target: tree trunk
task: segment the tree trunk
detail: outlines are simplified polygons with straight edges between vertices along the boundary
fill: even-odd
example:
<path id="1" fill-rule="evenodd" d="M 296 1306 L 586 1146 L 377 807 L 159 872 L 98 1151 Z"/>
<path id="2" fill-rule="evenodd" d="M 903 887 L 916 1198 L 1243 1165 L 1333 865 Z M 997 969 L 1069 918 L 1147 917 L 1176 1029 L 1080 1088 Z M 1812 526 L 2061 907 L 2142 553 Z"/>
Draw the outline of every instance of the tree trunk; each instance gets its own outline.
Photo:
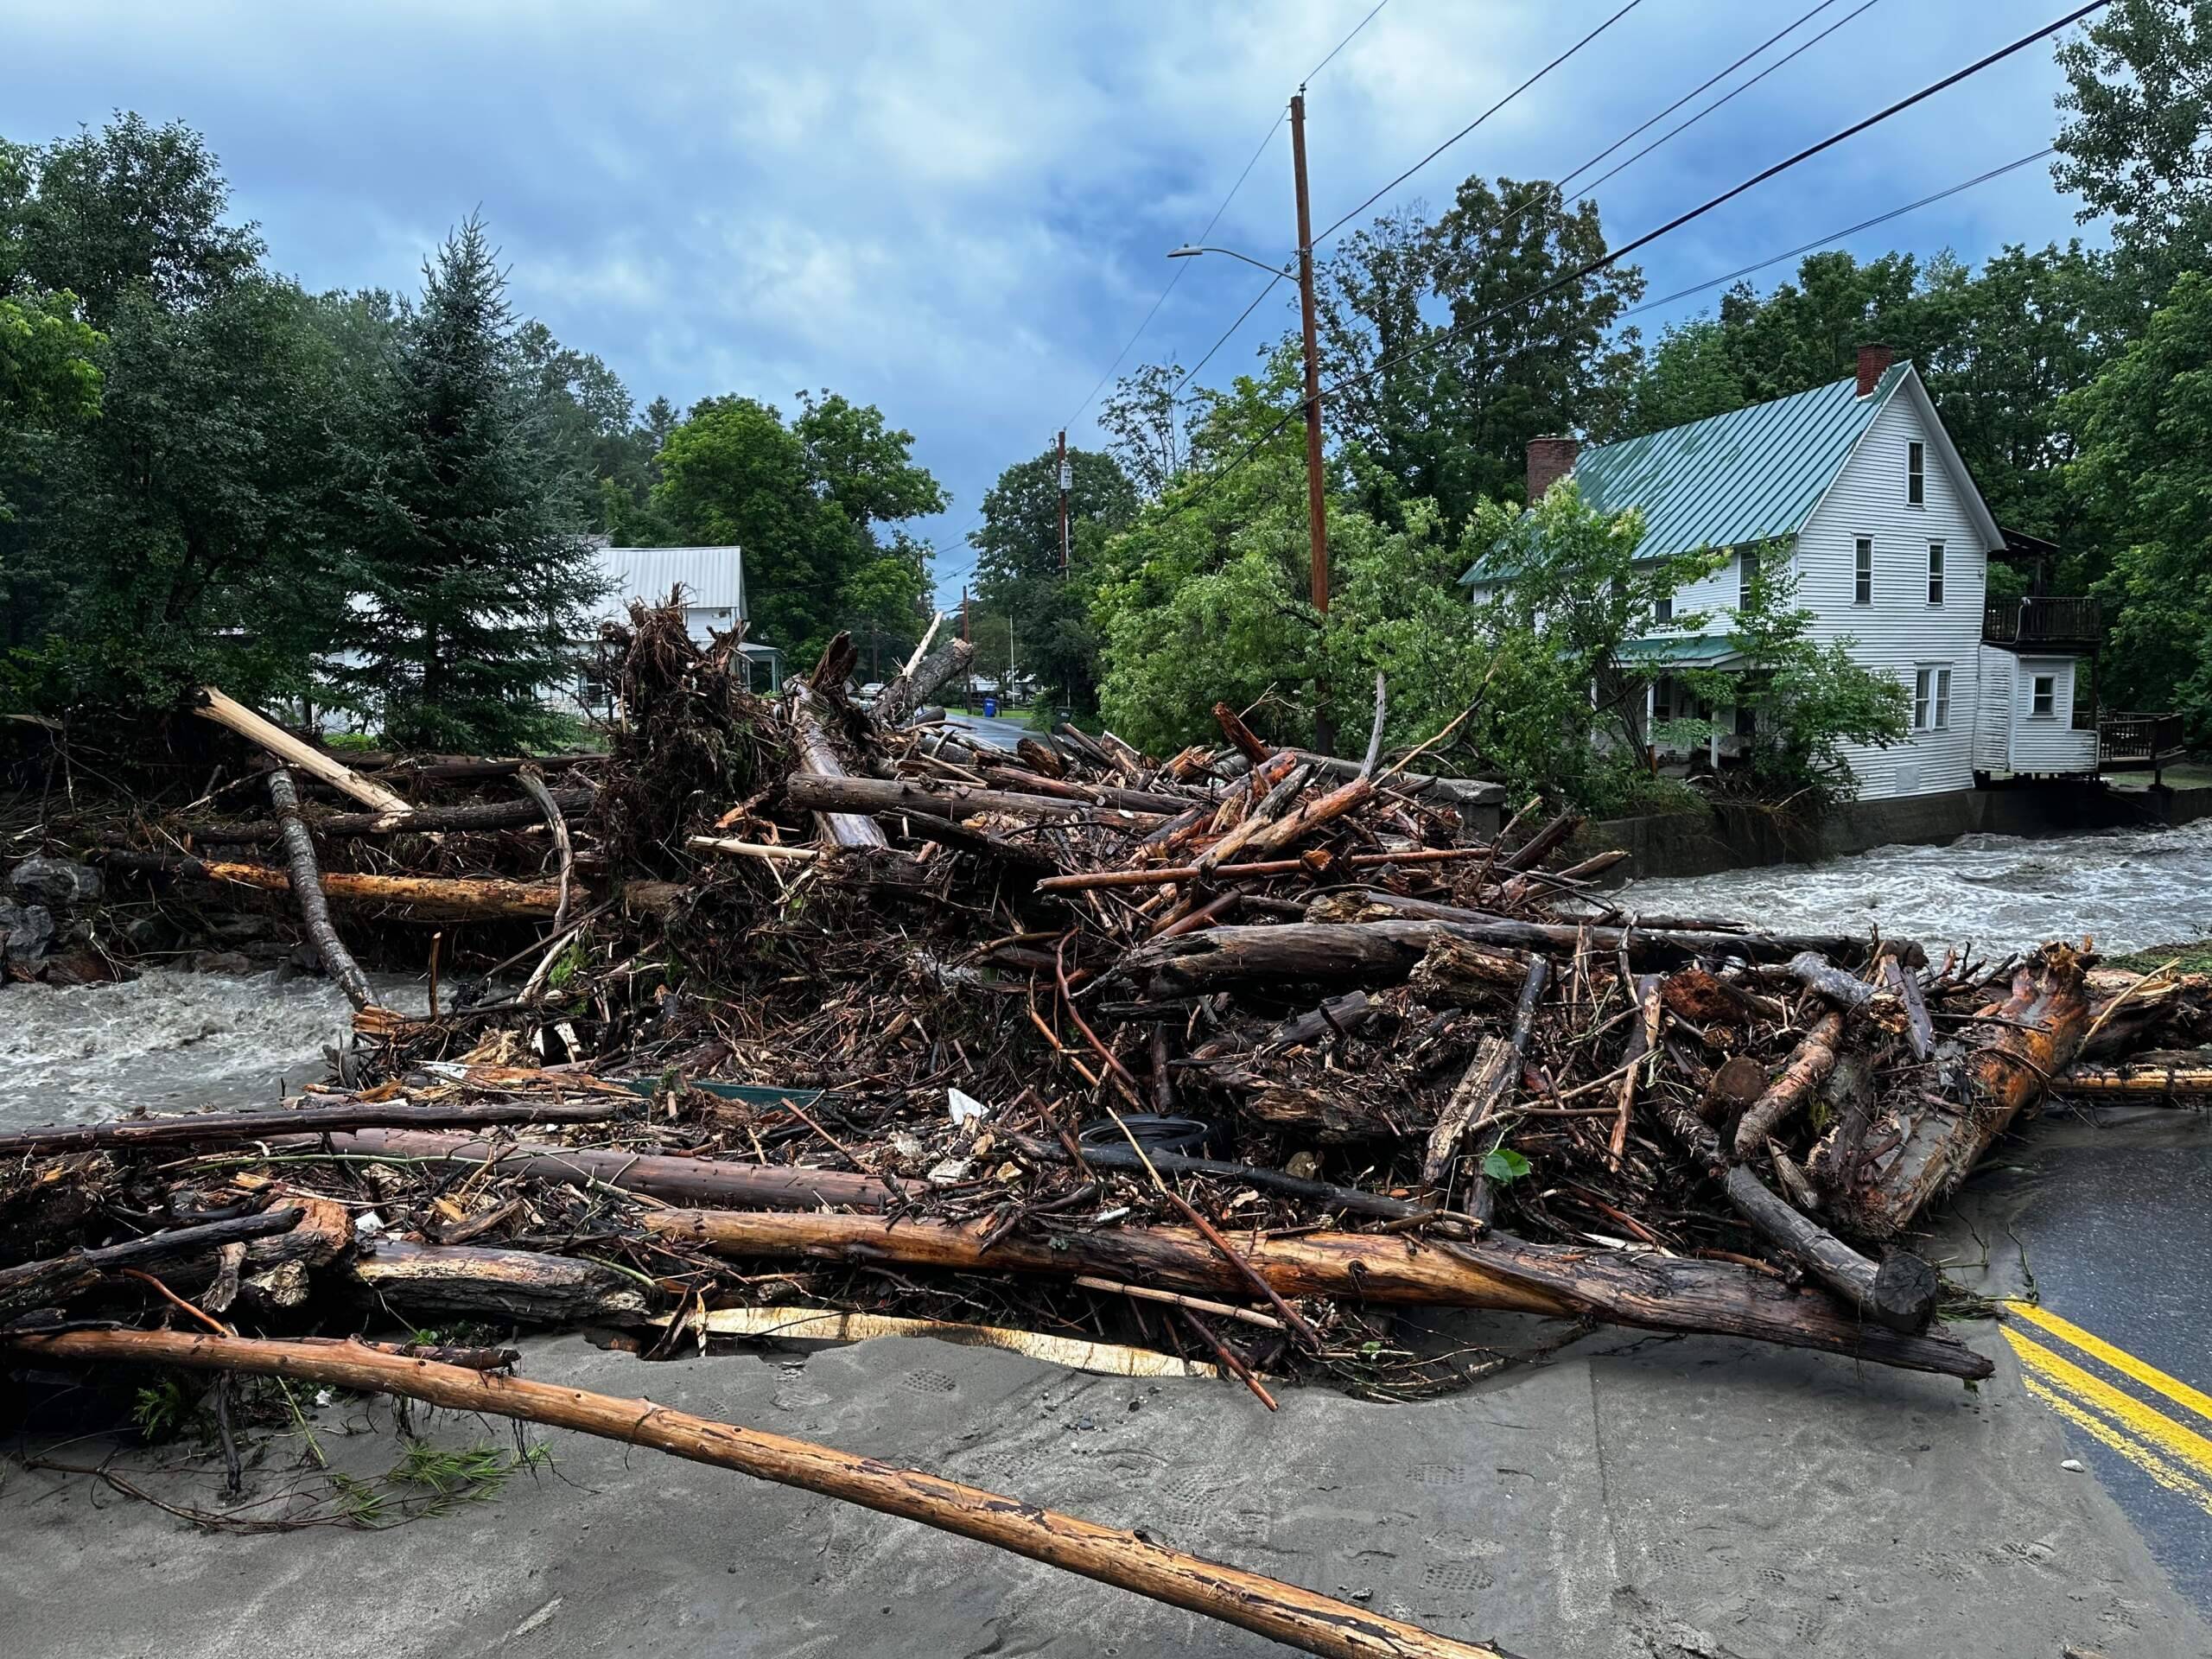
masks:
<path id="1" fill-rule="evenodd" d="M 589 1100 L 529 1100 L 473 1103 L 368 1103 L 346 1100 L 289 1109 L 117 1119 L 98 1124 L 55 1126 L 0 1133 L 0 1160 L 92 1150 L 116 1150 L 281 1136 L 377 1127 L 482 1127 L 535 1122 L 605 1122 L 644 1103 L 632 1097 Z"/>
<path id="2" fill-rule="evenodd" d="M 2076 1065 L 2056 1078 L 2053 1086 L 2061 1093 L 2123 1097 L 2121 1103 L 2150 1103 L 2173 1095 L 2202 1096 L 2212 1093 L 2212 1064 L 2200 1060 L 2197 1064 L 2145 1062 L 2112 1067 Z"/>
<path id="3" fill-rule="evenodd" d="M 346 1264 L 346 1278 L 379 1302 L 416 1313 L 541 1325 L 567 1325 L 643 1316 L 649 1309 L 644 1288 L 628 1276 L 601 1264 L 545 1252 L 465 1246 L 430 1246 L 398 1240 L 378 1240 L 372 1252 L 357 1255 Z"/>
<path id="4" fill-rule="evenodd" d="M 1844 1014 L 1833 1009 L 1816 1021 L 1796 1048 L 1781 1073 L 1745 1113 L 1737 1128 L 1733 1143 L 1737 1159 L 1752 1158 L 1781 1123 L 1834 1067 L 1843 1039 Z"/>
<path id="5" fill-rule="evenodd" d="M 1756 961 L 1778 961 L 1808 949 L 1837 959 L 1865 958 L 1869 942 L 1842 936 L 1783 934 L 1669 925 L 1654 918 L 1643 918 L 1631 929 L 1631 955 L 1657 954 L 1677 958 L 1700 954 L 1740 956 Z M 1340 908 L 1346 915 L 1452 922 L 1476 931 L 1464 936 L 1493 942 L 1565 952 L 1575 949 L 1577 928 L 1573 924 L 1527 922 L 1488 912 L 1403 897 L 1378 889 L 1356 888 L 1330 895 L 1332 920 Z M 1594 950 L 1617 950 L 1624 930 L 1609 926 L 1591 926 L 1586 947 Z"/>
<path id="6" fill-rule="evenodd" d="M 785 798 L 794 806 L 833 815 L 902 813 L 957 819 L 988 811 L 1056 821 L 1096 823 L 1133 830 L 1149 830 L 1168 821 L 1157 812 L 1136 812 L 1047 796 L 965 786 L 930 788 L 906 780 L 796 772 L 785 781 Z"/>
<path id="7" fill-rule="evenodd" d="M 402 832 L 484 831 L 524 827 L 542 821 L 542 810 L 533 801 L 495 801 L 417 809 L 404 815 L 383 811 L 322 814 L 304 819 L 311 833 L 330 839 L 358 836 L 379 836 Z M 276 842 L 283 836 L 282 821 L 270 819 L 180 823 L 176 828 L 199 846 L 249 845 Z M 590 788 L 553 791 L 551 798 L 565 818 L 581 817 L 588 811 L 596 796 Z M 102 843 L 126 848 L 134 844 L 124 831 L 102 831 Z"/>
<path id="8" fill-rule="evenodd" d="M 280 765 L 270 772 L 270 792 L 281 824 L 283 845 L 289 862 L 290 887 L 301 912 L 304 929 L 329 977 L 339 985 L 357 1013 L 370 1007 L 376 1000 L 368 981 L 337 933 L 317 868 L 311 840 L 299 816 L 297 796 L 289 772 Z"/>
<path id="9" fill-rule="evenodd" d="M 194 710 L 202 717 L 226 727 L 275 755 L 365 804 L 386 814 L 406 815 L 414 810 L 409 802 L 348 768 L 325 752 L 306 743 L 213 687 L 205 687 L 200 693 L 205 703 Z"/>
<path id="10" fill-rule="evenodd" d="M 1871 1238 L 1891 1238 L 1904 1231 L 1929 1205 L 1950 1192 L 2022 1111 L 2042 1098 L 2046 1081 L 2065 1072 L 2084 1039 L 2090 1016 L 2080 958 L 2067 946 L 2053 944 L 2040 950 L 2016 973 L 2010 995 L 1993 1013 L 2012 1024 L 1984 1028 L 1990 1033 L 1964 1058 L 1953 1088 L 1957 1109 L 1927 1103 L 1891 1109 L 1886 1125 L 1898 1137 L 1889 1149 L 1862 1162 L 1855 1184 L 1832 1195 L 1834 1213 L 1850 1231 Z"/>
<path id="11" fill-rule="evenodd" d="M 395 1394 L 454 1411 L 506 1416 L 642 1446 L 921 1522 L 1258 1633 L 1288 1646 L 1334 1659 L 1509 1659 L 1492 1647 L 1449 1639 L 1353 1605 L 1172 1550 L 1148 1539 L 873 1459 L 700 1417 L 656 1404 L 397 1356 L 353 1343 L 200 1337 L 173 1332 L 78 1332 L 11 1340 L 15 1352 L 40 1362 L 136 1363 L 270 1375 L 347 1389 Z"/>
<path id="12" fill-rule="evenodd" d="M 804 680 L 794 680 L 788 683 L 798 770 L 789 782 L 847 779 L 847 771 L 824 727 L 816 704 L 816 695 Z M 816 810 L 815 818 L 819 833 L 833 845 L 849 848 L 888 849 L 888 839 L 861 807 L 859 810 L 824 809 Z"/>
<path id="13" fill-rule="evenodd" d="M 1606 1321 L 1656 1330 L 1741 1336 L 1961 1376 L 1989 1376 L 1991 1363 L 1949 1339 L 1910 1337 L 1864 1325 L 1858 1313 L 1821 1294 L 1796 1294 L 1763 1274 L 1730 1263 L 1635 1253 L 1545 1247 L 1494 1238 L 1476 1244 L 1412 1243 L 1400 1236 L 1324 1232 L 1243 1244 L 1245 1259 L 1285 1296 L 1321 1296 L 1361 1304 L 1475 1306 Z M 932 1266 L 960 1271 L 1009 1271 L 1063 1275 L 1085 1273 L 1204 1291 L 1239 1290 L 1244 1282 L 1193 1230 L 1140 1227 L 1005 1237 L 986 1246 L 987 1225 L 853 1216 L 667 1210 L 640 1217 L 647 1233 L 706 1247 L 725 1255 Z"/>
<path id="14" fill-rule="evenodd" d="M 556 884 L 524 882 L 499 878 L 456 878 L 377 875 L 340 872 L 322 875 L 320 884 L 327 899 L 337 903 L 402 906 L 426 918 L 493 917 L 543 918 L 553 915 L 561 897 Z M 168 874 L 283 893 L 292 888 L 287 872 L 267 866 L 183 855 L 112 852 L 98 855 L 98 861 L 111 868 L 134 872 Z"/>
<path id="15" fill-rule="evenodd" d="M 96 1286 L 109 1274 L 125 1268 L 143 1268 L 220 1249 L 226 1245 L 279 1235 L 296 1228 L 306 1214 L 302 1208 L 292 1206 L 159 1232 L 112 1246 L 73 1250 L 65 1255 L 0 1268 L 0 1316 L 34 1307 L 59 1305 Z"/>
<path id="16" fill-rule="evenodd" d="M 910 667 L 884 689 L 869 714 L 887 731 L 902 726 L 940 687 L 965 671 L 975 655 L 972 641 L 955 639 Z"/>
<path id="17" fill-rule="evenodd" d="M 866 1174 L 596 1149 L 573 1149 L 526 1143 L 500 1144 L 479 1139 L 409 1129 L 365 1129 L 327 1137 L 332 1151 L 485 1170 L 493 1175 L 586 1187 L 601 1184 L 673 1203 L 807 1208 L 830 1205 L 871 1210 L 885 1208 L 898 1196 L 895 1185 Z M 327 1144 L 319 1137 L 283 1143 L 309 1150 Z"/>

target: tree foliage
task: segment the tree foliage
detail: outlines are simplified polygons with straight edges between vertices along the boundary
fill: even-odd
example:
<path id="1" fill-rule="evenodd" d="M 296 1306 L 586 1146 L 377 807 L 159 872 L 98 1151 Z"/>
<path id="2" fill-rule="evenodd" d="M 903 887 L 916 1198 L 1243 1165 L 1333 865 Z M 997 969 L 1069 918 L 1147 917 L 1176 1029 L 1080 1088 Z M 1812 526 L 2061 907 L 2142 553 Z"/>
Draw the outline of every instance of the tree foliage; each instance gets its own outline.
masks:
<path id="1" fill-rule="evenodd" d="M 1090 617 L 1089 591 L 1105 540 L 1133 522 L 1138 511 L 1137 488 L 1113 454 L 1071 448 L 1067 455 L 1070 474 L 1068 571 L 1061 571 L 1058 455 L 1053 450 L 1005 468 L 983 499 L 982 523 L 968 539 L 976 550 L 976 593 L 984 608 L 1009 619 L 1015 657 L 1056 701 L 1085 710 L 1094 703 L 1098 639 Z"/>
<path id="2" fill-rule="evenodd" d="M 2212 238 L 2212 14 L 2197 0 L 2119 0 L 2059 47 L 2056 56 L 2069 83 L 2057 102 L 2067 116 L 2055 140 L 2061 156 L 2053 170 L 2057 185 L 2083 198 L 2082 219 L 2110 215 L 2118 243 L 2156 299 L 2181 270 L 2202 268 Z"/>

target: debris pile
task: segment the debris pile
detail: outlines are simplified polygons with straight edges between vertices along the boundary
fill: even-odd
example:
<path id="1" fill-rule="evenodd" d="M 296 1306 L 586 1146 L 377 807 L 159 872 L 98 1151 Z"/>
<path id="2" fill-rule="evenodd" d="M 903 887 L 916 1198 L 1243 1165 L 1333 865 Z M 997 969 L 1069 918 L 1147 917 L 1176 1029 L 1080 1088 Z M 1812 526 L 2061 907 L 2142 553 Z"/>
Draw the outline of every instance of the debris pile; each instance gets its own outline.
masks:
<path id="1" fill-rule="evenodd" d="M 1363 761 L 1273 747 L 1220 707 L 1224 745 L 1157 760 L 1071 727 L 1001 750 L 953 722 L 901 722 L 962 664 L 958 645 L 918 657 L 869 710 L 848 699 L 849 644 L 773 701 L 743 690 L 733 639 L 695 645 L 677 608 L 638 607 L 604 643 L 626 717 L 606 753 L 532 763 L 474 758 L 347 764 L 221 699 L 205 712 L 265 748 L 271 762 L 183 812 L 57 828 L 113 902 L 207 916 L 242 904 L 286 915 L 359 1011 L 330 1082 L 272 1113 L 147 1119 L 0 1135 L 0 1330 L 55 1331 L 85 1320 L 245 1325 L 267 1332 L 594 1325 L 642 1351 L 913 1320 L 975 1340 L 1079 1344 L 1090 1364 L 1224 1371 L 1268 1400 L 1271 1382 L 1304 1377 L 1389 1399 L 1459 1386 L 1503 1362 L 1422 1311 L 1471 1306 L 1547 1315 L 1554 1342 L 1592 1323 L 1732 1334 L 1970 1378 L 1989 1364 L 1938 1326 L 1940 1276 L 1909 1248 L 1916 1222 L 2047 1092 L 2162 1098 L 2211 1087 L 2212 982 L 2115 972 L 2064 944 L 2001 963 L 1927 958 L 1909 939 L 1783 936 L 1727 919 L 1634 914 L 1597 885 L 1616 855 L 1569 863 L 1572 816 L 1501 811 L 1498 790 L 1382 753 L 1382 702 Z M 393 1011 L 373 969 L 429 964 L 428 1014 Z"/>

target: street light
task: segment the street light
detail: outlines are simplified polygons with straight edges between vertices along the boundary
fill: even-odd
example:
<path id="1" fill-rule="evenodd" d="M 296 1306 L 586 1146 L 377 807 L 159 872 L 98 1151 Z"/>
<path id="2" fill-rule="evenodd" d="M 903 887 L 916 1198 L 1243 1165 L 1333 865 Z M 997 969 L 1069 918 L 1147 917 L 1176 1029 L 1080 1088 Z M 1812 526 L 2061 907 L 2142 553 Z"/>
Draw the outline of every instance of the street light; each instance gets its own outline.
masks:
<path id="1" fill-rule="evenodd" d="M 1193 257 L 1208 253 L 1222 254 L 1268 271 L 1274 276 L 1286 277 L 1294 275 L 1290 266 L 1274 267 L 1233 250 L 1186 244 L 1170 251 L 1166 257 L 1173 258 Z"/>

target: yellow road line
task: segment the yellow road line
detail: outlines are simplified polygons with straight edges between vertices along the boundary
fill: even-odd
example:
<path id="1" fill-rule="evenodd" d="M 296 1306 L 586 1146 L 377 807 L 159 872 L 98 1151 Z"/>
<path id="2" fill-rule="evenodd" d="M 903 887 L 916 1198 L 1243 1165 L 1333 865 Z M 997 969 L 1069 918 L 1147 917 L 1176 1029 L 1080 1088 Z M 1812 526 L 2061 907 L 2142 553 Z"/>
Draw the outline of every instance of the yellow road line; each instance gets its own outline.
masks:
<path id="1" fill-rule="evenodd" d="M 2212 1395 L 2206 1395 L 2075 1325 L 2037 1306 L 2022 1301 L 2007 1302 L 2007 1312 L 2025 1319 L 2155 1392 L 2212 1421 Z"/>
<path id="2" fill-rule="evenodd" d="M 2030 1375 L 2022 1379 L 2028 1391 L 2058 1414 L 2132 1463 L 2157 1484 L 2212 1514 L 2212 1489 L 2177 1470 L 2147 1447 Z"/>
<path id="3" fill-rule="evenodd" d="M 2013 1329 L 2008 1323 L 2000 1328 L 2024 1366 L 2044 1384 L 2094 1408 L 2157 1450 L 2163 1456 L 2182 1465 L 2197 1477 L 2212 1481 L 2212 1440 L 2207 1440 Z"/>

